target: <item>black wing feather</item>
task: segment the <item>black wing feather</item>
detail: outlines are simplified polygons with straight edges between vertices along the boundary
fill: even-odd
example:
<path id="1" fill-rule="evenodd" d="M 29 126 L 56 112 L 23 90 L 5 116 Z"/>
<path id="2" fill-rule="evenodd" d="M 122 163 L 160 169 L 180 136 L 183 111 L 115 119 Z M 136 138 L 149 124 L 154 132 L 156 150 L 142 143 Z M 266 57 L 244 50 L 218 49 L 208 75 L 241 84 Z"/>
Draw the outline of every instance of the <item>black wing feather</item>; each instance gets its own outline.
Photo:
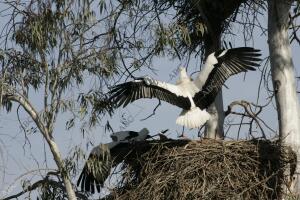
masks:
<path id="1" fill-rule="evenodd" d="M 261 60 L 259 57 L 261 57 L 260 50 L 249 47 L 241 47 L 239 48 L 229 49 L 224 55 L 220 56 L 224 50 L 217 51 L 214 55 L 215 55 L 218 61 L 209 75 L 201 91 L 195 94 L 194 99 L 195 105 L 201 109 L 205 109 L 213 102 L 225 81 L 231 76 L 241 72 L 245 72 L 249 70 L 253 71 L 256 70 L 254 67 L 258 67 Z"/>
<path id="2" fill-rule="evenodd" d="M 143 98 L 156 98 L 177 106 L 186 110 L 190 109 L 191 104 L 189 99 L 187 97 L 179 96 L 166 89 L 159 87 L 160 86 L 146 84 L 145 79 L 141 78 L 134 81 L 128 82 L 123 83 L 115 86 L 109 91 L 110 96 L 109 101 L 116 105 L 118 107 L 123 106 L 124 107 L 136 100 Z"/>
<path id="3" fill-rule="evenodd" d="M 77 186 L 80 186 L 81 190 L 87 192 L 95 193 L 95 186 L 98 192 L 100 192 L 101 187 L 110 173 L 111 165 L 112 160 L 111 160 L 109 151 L 103 151 L 103 154 L 101 155 L 90 154 L 88 159 L 79 177 L 77 182 Z M 96 174 L 102 176 L 97 178 L 96 179 Z"/>

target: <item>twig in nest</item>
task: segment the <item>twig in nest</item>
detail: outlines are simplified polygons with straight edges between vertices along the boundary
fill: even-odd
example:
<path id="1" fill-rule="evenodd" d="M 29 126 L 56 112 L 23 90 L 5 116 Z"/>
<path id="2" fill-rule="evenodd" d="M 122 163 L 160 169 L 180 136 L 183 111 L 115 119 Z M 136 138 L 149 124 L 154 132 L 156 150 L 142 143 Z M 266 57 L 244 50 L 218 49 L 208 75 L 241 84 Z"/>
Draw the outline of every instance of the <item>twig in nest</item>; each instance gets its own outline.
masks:
<path id="1" fill-rule="evenodd" d="M 196 141 L 172 140 L 174 141 L 151 141 L 135 146 L 140 149 L 144 148 L 143 153 L 138 154 L 135 152 L 125 158 L 125 163 L 128 163 L 127 168 L 122 175 L 123 180 L 111 194 L 112 199 L 124 200 L 127 199 L 151 199 L 155 200 L 166 199 L 176 199 L 180 200 L 191 199 L 279 199 L 282 192 L 280 187 L 285 176 L 283 172 L 290 166 L 287 164 L 292 162 L 291 154 L 277 141 L 272 142 L 267 140 L 235 141 L 218 141 L 207 139 L 206 140 Z"/>

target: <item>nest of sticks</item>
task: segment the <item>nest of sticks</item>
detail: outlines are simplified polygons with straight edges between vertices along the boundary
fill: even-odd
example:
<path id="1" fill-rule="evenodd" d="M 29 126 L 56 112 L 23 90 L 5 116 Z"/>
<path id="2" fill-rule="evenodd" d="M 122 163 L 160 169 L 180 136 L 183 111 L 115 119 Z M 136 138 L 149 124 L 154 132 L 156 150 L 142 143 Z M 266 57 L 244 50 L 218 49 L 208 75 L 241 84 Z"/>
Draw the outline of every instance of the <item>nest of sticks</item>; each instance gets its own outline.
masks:
<path id="1" fill-rule="evenodd" d="M 135 144 L 131 152 L 125 156 L 123 164 L 122 179 L 116 188 L 112 190 L 110 195 L 103 199 L 145 199 L 158 200 L 175 199 L 179 200 L 192 199 L 279 199 L 282 194 L 282 184 L 288 182 L 284 175 L 287 171 L 292 174 L 294 173 L 296 160 L 296 156 L 289 148 L 281 146 L 278 141 L 259 140 L 241 141 L 218 141 L 207 139 L 199 141 L 179 140 L 157 141 L 150 141 Z"/>

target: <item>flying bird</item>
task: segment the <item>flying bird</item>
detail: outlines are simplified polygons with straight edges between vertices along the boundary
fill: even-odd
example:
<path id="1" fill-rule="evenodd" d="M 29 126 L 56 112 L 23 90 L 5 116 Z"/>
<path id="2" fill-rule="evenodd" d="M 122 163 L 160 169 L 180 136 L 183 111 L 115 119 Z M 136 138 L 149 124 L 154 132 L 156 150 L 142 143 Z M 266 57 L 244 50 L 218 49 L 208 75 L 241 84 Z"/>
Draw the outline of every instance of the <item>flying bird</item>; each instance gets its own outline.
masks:
<path id="1" fill-rule="evenodd" d="M 121 163 L 124 158 L 128 153 L 130 149 L 132 142 L 139 141 L 143 141 L 149 137 L 149 133 L 148 129 L 144 128 L 138 132 L 132 131 L 123 131 L 112 133 L 111 137 L 113 141 L 109 143 L 104 144 L 100 144 L 93 148 L 88 158 L 78 179 L 77 184 L 78 188 L 80 186 L 82 191 L 90 192 L 95 194 L 95 187 L 99 193 L 105 181 L 109 175 L 112 167 L 116 166 L 117 164 Z"/>
<path id="2" fill-rule="evenodd" d="M 209 113 L 204 110 L 210 106 L 214 101 L 224 82 L 232 75 L 248 71 L 248 70 L 255 71 L 255 67 L 258 67 L 261 60 L 259 50 L 249 47 L 238 47 L 240 48 L 235 48 L 216 51 L 208 56 L 204 66 L 197 76 L 195 80 L 193 80 L 188 76 L 185 68 L 181 67 L 179 70 L 179 78 L 175 84 L 172 84 L 153 79 L 147 76 L 140 78 L 114 86 L 109 92 L 109 101 L 118 107 L 123 106 L 124 107 L 136 100 L 143 98 L 156 98 L 174 105 L 183 109 L 176 121 L 177 124 L 191 128 L 201 127 L 210 117 Z"/>

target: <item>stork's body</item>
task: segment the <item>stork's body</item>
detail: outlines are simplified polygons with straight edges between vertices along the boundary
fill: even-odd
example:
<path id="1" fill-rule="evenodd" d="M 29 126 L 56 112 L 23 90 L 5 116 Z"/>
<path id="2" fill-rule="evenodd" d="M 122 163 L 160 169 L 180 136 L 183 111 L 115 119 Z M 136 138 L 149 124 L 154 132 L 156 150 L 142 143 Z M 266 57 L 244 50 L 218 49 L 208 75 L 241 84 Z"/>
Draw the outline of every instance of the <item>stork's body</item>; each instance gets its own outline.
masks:
<path id="1" fill-rule="evenodd" d="M 176 120 L 176 124 L 188 127 L 189 128 L 194 128 L 199 127 L 199 126 L 204 124 L 210 117 L 209 113 L 204 110 L 202 110 L 196 106 L 194 101 L 193 98 L 196 93 L 200 91 L 203 85 L 203 84 L 196 85 L 196 84 L 187 74 L 186 69 L 181 67 L 179 70 L 179 78 L 177 81 L 176 85 L 179 89 L 182 96 L 187 97 L 189 100 L 191 105 L 189 110 L 184 109 L 182 110 L 179 116 Z"/>
<path id="2" fill-rule="evenodd" d="M 157 98 L 172 104 L 183 109 L 176 121 L 177 124 L 192 128 L 200 127 L 209 119 L 210 115 L 205 110 L 214 100 L 225 81 L 232 75 L 250 70 L 255 70 L 255 67 L 259 66 L 259 50 L 248 47 L 237 48 L 217 51 L 209 55 L 203 68 L 194 81 L 187 75 L 185 68 L 180 68 L 179 73 L 179 78 L 175 85 L 150 78 L 151 77 L 140 78 L 133 81 L 114 86 L 110 93 L 111 94 L 110 101 L 119 106 L 123 105 L 124 107 L 131 102 L 141 98 Z"/>

